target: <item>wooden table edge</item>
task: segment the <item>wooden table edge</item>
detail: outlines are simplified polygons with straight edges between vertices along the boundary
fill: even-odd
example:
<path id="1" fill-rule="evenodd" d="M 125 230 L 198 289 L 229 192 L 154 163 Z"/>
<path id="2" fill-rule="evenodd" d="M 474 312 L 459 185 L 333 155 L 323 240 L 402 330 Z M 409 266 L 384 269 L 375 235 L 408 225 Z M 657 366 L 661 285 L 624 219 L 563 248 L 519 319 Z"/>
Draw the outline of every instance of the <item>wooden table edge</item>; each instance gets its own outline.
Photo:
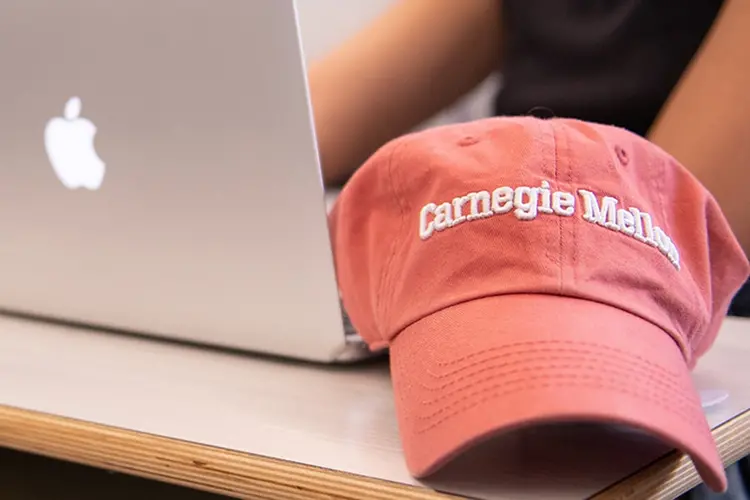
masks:
<path id="1" fill-rule="evenodd" d="M 635 499 L 663 500 L 675 498 L 688 491 L 702 482 L 691 460 L 683 453 L 673 452 L 648 465 L 632 475 L 618 482 L 592 497 L 592 500 Z M 750 454 L 750 408 L 711 430 L 725 468 Z"/>
<path id="2" fill-rule="evenodd" d="M 129 474 L 204 491 L 242 498 L 305 500 L 320 499 L 378 500 L 396 498 L 409 500 L 454 499 L 458 497 L 424 488 L 226 449 L 33 411 L 0 405 L 0 446 L 61 460 Z M 595 495 L 595 500 L 632 498 L 645 499 L 673 499 L 701 482 L 691 461 L 681 453 L 676 452 L 668 455 Z M 714 429 L 714 434 L 721 457 L 727 466 L 750 454 L 750 409 Z"/>
<path id="3" fill-rule="evenodd" d="M 204 491 L 242 498 L 305 500 L 320 499 L 332 500 L 347 499 L 376 500 L 396 498 L 423 500 L 460 498 L 424 488 L 247 453 L 49 414 L 4 405 L 0 405 L 0 446 L 16 450 L 174 484 Z"/>

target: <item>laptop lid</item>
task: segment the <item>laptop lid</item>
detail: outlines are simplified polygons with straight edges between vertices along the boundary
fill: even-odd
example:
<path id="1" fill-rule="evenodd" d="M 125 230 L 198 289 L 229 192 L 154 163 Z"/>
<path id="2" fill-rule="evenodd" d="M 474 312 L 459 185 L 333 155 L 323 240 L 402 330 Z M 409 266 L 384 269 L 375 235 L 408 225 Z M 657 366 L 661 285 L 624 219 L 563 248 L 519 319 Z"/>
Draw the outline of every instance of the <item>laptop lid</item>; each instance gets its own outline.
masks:
<path id="1" fill-rule="evenodd" d="M 290 0 L 131 0 L 126 2 L 27 0 L 7 0 L 0 3 L 0 60 L 3 70 L 0 116 L 0 307 L 8 311 L 163 337 L 325 362 L 339 358 L 345 340 L 327 226 L 324 195 L 318 162 L 294 2 Z"/>

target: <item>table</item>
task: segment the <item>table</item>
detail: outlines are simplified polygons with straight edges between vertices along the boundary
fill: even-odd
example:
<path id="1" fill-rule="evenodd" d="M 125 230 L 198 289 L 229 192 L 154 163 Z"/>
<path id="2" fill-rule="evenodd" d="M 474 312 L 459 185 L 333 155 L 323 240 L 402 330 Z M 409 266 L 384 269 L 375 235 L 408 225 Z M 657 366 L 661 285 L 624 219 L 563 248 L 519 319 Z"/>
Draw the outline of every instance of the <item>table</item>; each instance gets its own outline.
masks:
<path id="1" fill-rule="evenodd" d="M 426 482 L 414 481 L 405 469 L 399 443 L 387 365 L 384 360 L 346 367 L 319 366 L 14 318 L 0 316 L 0 446 L 188 486 L 197 489 L 241 497 L 305 499 L 455 498 L 460 495 L 491 499 L 561 498 L 673 498 L 700 482 L 690 461 L 655 442 L 600 426 L 552 427 L 499 439 L 473 454 L 492 457 L 488 470 L 471 469 L 468 457 Z M 727 319 L 716 345 L 699 366 L 695 376 L 698 388 L 727 390 L 730 398 L 707 411 L 726 465 L 750 453 L 750 320 Z M 594 439 L 596 446 L 578 447 L 581 438 Z M 632 441 L 620 453 L 610 451 L 625 440 Z"/>

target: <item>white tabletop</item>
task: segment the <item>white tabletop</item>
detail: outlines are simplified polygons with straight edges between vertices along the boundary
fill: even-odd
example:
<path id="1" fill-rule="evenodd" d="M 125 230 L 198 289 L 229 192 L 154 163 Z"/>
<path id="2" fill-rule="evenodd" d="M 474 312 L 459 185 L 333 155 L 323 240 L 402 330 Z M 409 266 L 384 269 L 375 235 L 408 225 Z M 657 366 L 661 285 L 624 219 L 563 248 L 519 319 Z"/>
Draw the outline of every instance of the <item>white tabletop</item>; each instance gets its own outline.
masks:
<path id="1" fill-rule="evenodd" d="M 47 413 L 140 432 L 386 480 L 482 498 L 532 498 L 549 497 L 578 499 L 592 495 L 625 477 L 668 451 L 653 441 L 628 438 L 607 428 L 554 428 L 499 439 L 473 454 L 485 457 L 486 470 L 478 470 L 470 454 L 428 482 L 420 483 L 409 476 L 401 454 L 387 365 L 384 361 L 342 368 L 307 365 L 112 334 L 0 317 L 0 405 Z M 713 428 L 750 409 L 750 320 L 727 319 L 715 346 L 700 364 L 694 377 L 700 389 L 726 391 L 730 397 L 706 412 Z M 594 445 L 583 448 L 577 438 L 595 436 Z"/>

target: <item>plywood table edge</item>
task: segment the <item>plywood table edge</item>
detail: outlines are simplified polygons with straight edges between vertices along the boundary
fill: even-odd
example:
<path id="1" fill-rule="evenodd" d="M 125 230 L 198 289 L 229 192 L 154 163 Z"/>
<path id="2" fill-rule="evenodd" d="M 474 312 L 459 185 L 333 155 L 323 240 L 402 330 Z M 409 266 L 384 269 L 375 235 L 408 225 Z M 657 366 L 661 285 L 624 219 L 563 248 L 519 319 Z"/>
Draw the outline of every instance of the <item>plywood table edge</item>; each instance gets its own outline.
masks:
<path id="1" fill-rule="evenodd" d="M 684 453 L 674 452 L 645 467 L 636 473 L 609 487 L 593 497 L 592 500 L 636 499 L 663 500 L 676 498 L 702 482 L 691 460 Z M 747 410 L 712 430 L 723 464 L 727 467 L 750 454 L 750 410 Z"/>
<path id="2" fill-rule="evenodd" d="M 409 500 L 454 499 L 458 497 L 424 488 L 226 449 L 7 406 L 0 405 L 0 446 L 108 470 L 116 471 L 200 490 L 241 498 L 274 499 L 378 500 L 396 498 Z M 681 453 L 671 453 L 592 497 L 597 500 L 626 499 L 673 499 L 701 482 L 691 461 Z M 750 409 L 714 429 L 713 433 L 723 462 L 727 466 L 750 454 Z"/>
<path id="3" fill-rule="evenodd" d="M 160 436 L 7 406 L 0 405 L 0 446 L 20 451 L 156 480 L 204 491 L 240 498 L 306 500 L 311 499 L 341 500 L 345 499 L 376 500 L 397 498 L 409 500 L 456 499 L 457 497 L 425 488 L 358 475 Z"/>

